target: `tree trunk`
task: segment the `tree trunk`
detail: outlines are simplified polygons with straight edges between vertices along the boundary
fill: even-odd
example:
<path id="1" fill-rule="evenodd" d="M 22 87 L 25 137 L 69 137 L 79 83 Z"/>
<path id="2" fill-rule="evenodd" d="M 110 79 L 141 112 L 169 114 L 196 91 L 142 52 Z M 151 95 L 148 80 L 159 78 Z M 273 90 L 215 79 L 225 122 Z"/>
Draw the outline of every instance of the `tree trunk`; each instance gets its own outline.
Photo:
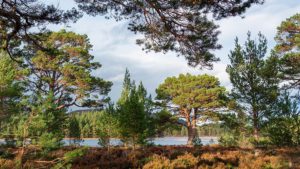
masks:
<path id="1" fill-rule="evenodd" d="M 189 118 L 189 120 L 187 124 L 188 132 L 188 141 L 187 145 L 192 146 L 193 144 L 193 140 L 198 136 L 197 132 L 196 123 L 196 117 L 194 114 L 192 121 L 191 123 Z"/>
<path id="2" fill-rule="evenodd" d="M 193 141 L 197 136 L 197 131 L 196 127 L 190 126 L 188 126 L 188 140 L 187 145 L 191 146 L 192 144 L 193 146 Z"/>
<path id="3" fill-rule="evenodd" d="M 255 110 L 253 113 L 253 135 L 256 140 L 260 139 L 259 138 L 259 133 L 258 118 L 258 114 Z"/>

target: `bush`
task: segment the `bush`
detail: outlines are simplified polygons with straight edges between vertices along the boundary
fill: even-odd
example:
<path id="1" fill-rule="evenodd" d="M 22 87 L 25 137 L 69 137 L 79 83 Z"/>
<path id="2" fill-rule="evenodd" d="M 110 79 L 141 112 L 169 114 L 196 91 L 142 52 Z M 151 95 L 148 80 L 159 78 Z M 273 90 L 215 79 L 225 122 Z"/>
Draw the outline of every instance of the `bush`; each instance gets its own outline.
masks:
<path id="1" fill-rule="evenodd" d="M 88 148 L 86 147 L 81 147 L 83 148 L 76 149 L 72 151 L 68 152 L 64 154 L 63 160 L 58 163 L 53 167 L 51 168 L 56 169 L 60 169 L 64 168 L 68 169 L 72 167 L 72 163 L 76 158 L 81 157 L 86 154 Z"/>
<path id="2" fill-rule="evenodd" d="M 178 156 L 178 158 L 172 161 L 171 166 L 171 168 L 178 169 L 188 169 L 196 167 L 198 162 L 198 159 L 191 154 L 189 153 L 187 153 L 181 156 Z"/>
<path id="3" fill-rule="evenodd" d="M 238 140 L 237 136 L 227 133 L 223 135 L 218 139 L 220 140 L 218 140 L 220 145 L 227 147 L 236 146 L 238 145 Z"/>
<path id="4" fill-rule="evenodd" d="M 192 144 L 195 146 L 203 146 L 201 139 L 199 137 L 195 137 L 194 139 L 193 137 Z"/>
<path id="5" fill-rule="evenodd" d="M 299 125 L 295 122 L 299 119 L 287 118 L 278 118 L 274 120 L 270 123 L 267 129 L 267 131 L 269 134 L 270 141 L 273 145 L 280 146 L 295 146 L 300 144 L 300 131 L 297 131 L 296 125 L 297 126 Z"/>
<path id="6" fill-rule="evenodd" d="M 45 153 L 46 153 L 53 150 L 57 149 L 63 145 L 62 140 L 61 142 L 62 138 L 62 137 L 54 135 L 53 133 L 43 133 L 39 138 L 37 144 L 42 148 Z"/>
<path id="7" fill-rule="evenodd" d="M 109 135 L 108 135 L 105 133 L 99 133 L 98 136 L 99 137 L 98 140 L 98 145 L 100 145 L 102 147 L 109 147 L 110 143 L 110 139 Z"/>
<path id="8" fill-rule="evenodd" d="M 269 138 L 267 137 L 260 137 L 257 139 L 256 139 L 252 137 L 251 139 L 250 137 L 250 141 L 254 146 L 255 147 L 267 147 L 271 145 L 273 143 L 271 143 Z"/>
<path id="9" fill-rule="evenodd" d="M 170 167 L 170 160 L 163 156 L 161 156 L 154 154 L 156 155 L 154 155 L 150 158 L 149 162 L 144 165 L 143 168 L 144 169 L 169 169 Z"/>

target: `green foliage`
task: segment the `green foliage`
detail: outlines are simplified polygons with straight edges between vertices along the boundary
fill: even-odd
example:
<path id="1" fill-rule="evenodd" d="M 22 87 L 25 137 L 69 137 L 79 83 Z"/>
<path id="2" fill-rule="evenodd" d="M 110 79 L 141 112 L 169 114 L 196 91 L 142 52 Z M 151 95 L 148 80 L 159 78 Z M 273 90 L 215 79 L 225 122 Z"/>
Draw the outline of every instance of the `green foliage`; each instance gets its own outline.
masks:
<path id="1" fill-rule="evenodd" d="M 74 115 L 71 115 L 68 120 L 69 120 L 68 132 L 68 136 L 70 140 L 70 144 L 72 145 L 76 145 L 78 146 L 82 142 L 81 137 L 81 132 L 79 124 L 79 122 Z"/>
<path id="2" fill-rule="evenodd" d="M 7 53 L 1 50 L 0 53 L 0 131 L 1 137 L 7 141 L 7 145 L 12 146 L 16 146 L 16 141 L 15 139 L 19 140 L 21 138 L 21 134 L 24 122 L 24 113 L 21 112 L 23 108 L 22 101 L 24 97 L 22 92 L 25 92 L 25 84 L 24 78 L 28 73 L 27 69 L 22 68 L 15 62 L 10 59 Z"/>
<path id="3" fill-rule="evenodd" d="M 271 62 L 273 58 L 272 57 L 267 60 L 264 60 L 267 50 L 267 41 L 265 37 L 261 34 L 258 35 L 258 42 L 251 40 L 251 36 L 249 31 L 247 40 L 244 46 L 241 46 L 236 38 L 235 45 L 235 49 L 230 52 L 229 57 L 231 64 L 227 66 L 227 70 L 226 70 L 230 77 L 230 80 L 233 86 L 232 90 L 231 95 L 238 104 L 238 107 L 241 107 L 241 110 L 245 112 L 248 117 L 252 121 L 253 133 L 258 138 L 260 126 L 262 122 L 261 119 L 267 116 L 272 108 L 273 105 L 276 101 L 278 94 L 278 84 L 279 82 L 277 77 L 278 73 L 277 68 L 278 68 L 276 63 Z"/>
<path id="4" fill-rule="evenodd" d="M 213 15 L 213 18 L 218 19 L 242 14 L 253 4 L 259 4 L 264 2 L 261 0 L 250 0 L 228 1 L 195 1 L 177 0 L 167 1 L 163 0 L 149 1 L 136 1 L 132 0 L 116 1 L 88 1 L 74 0 L 78 3 L 79 8 L 91 15 L 107 15 L 114 18 L 118 21 L 122 19 L 126 19 L 129 20 L 129 29 L 134 32 L 144 34 L 144 38 L 137 40 L 137 44 L 143 45 L 145 50 L 149 51 L 164 52 L 173 51 L 186 58 L 190 66 L 199 66 L 203 67 L 208 66 L 212 66 L 212 62 L 218 60 L 211 51 L 222 47 L 217 43 L 219 31 L 217 31 L 218 26 L 210 19 Z"/>
<path id="5" fill-rule="evenodd" d="M 98 115 L 96 131 L 97 129 L 97 135 L 99 139 L 98 144 L 103 147 L 109 147 L 110 145 L 110 139 L 118 137 L 119 131 L 118 124 L 118 120 L 115 114 L 115 112 L 111 112 L 112 108 L 113 107 L 109 107 L 106 111 L 101 112 L 100 116 L 99 117 Z M 111 106 L 113 105 L 109 105 Z"/>
<path id="6" fill-rule="evenodd" d="M 68 162 L 72 162 L 74 159 L 82 156 L 85 155 L 88 149 L 87 147 L 81 147 L 83 148 L 76 149 L 72 151 L 68 152 L 64 155 L 64 160 Z"/>
<path id="7" fill-rule="evenodd" d="M 236 135 L 228 133 L 226 133 L 224 134 L 220 137 L 218 141 L 220 145 L 227 147 L 237 146 L 238 144 L 238 137 Z"/>
<path id="8" fill-rule="evenodd" d="M 51 93 L 45 98 L 40 97 L 42 96 L 37 96 L 35 104 L 31 105 L 31 111 L 28 118 L 27 122 L 28 130 L 28 136 L 41 147 L 46 150 L 51 150 L 55 148 L 60 145 L 61 145 L 61 141 L 65 135 L 64 130 L 66 127 L 66 118 L 65 110 L 56 108 L 58 105 L 54 103 L 54 97 Z"/>
<path id="9" fill-rule="evenodd" d="M 249 141 L 254 147 L 263 147 L 265 148 L 271 145 L 272 145 L 272 143 L 268 137 L 261 137 L 258 139 L 251 137 L 250 136 Z"/>
<path id="10" fill-rule="evenodd" d="M 24 46 L 23 54 L 25 54 L 27 59 L 24 65 L 30 67 L 30 75 L 25 79 L 29 82 L 28 89 L 33 94 L 25 101 L 27 105 L 23 106 L 27 108 L 25 113 L 27 117 L 22 134 L 22 138 L 30 138 L 33 144 L 37 144 L 47 151 L 53 149 L 61 144 L 61 140 L 68 134 L 63 132 L 68 127 L 66 111 L 71 106 L 91 107 L 93 106 L 97 107 L 102 106 L 106 99 L 100 99 L 101 96 L 107 95 L 112 84 L 92 75 L 91 72 L 102 66 L 96 62 L 92 62 L 93 57 L 89 52 L 92 46 L 87 36 L 61 30 L 58 32 L 45 32 L 36 34 L 35 37 L 42 40 L 38 47 L 35 43 L 29 43 Z M 70 125 L 70 137 L 80 137 L 79 128 L 77 122 L 72 119 Z"/>
<path id="11" fill-rule="evenodd" d="M 8 118 L 5 122 L 5 125 L 1 134 L 2 134 L 5 139 L 7 147 L 8 146 L 22 146 L 23 142 L 27 137 L 28 136 L 27 133 L 25 133 L 27 130 L 26 125 L 27 127 L 28 117 L 26 114 L 22 113 L 11 116 L 9 119 Z"/>
<path id="12" fill-rule="evenodd" d="M 8 51 L 12 54 L 14 58 L 19 56 L 19 48 L 22 47 L 20 41 L 31 43 L 33 42 L 37 44 L 38 39 L 34 37 L 35 31 L 29 31 L 34 27 L 38 32 L 42 32 L 46 28 L 48 24 L 52 24 L 65 23 L 69 21 L 74 21 L 81 16 L 79 12 L 74 9 L 69 11 L 65 11 L 61 10 L 54 5 L 49 5 L 37 0 L 16 0 L 14 1 L 1 1 L 0 12 L 1 10 L 0 19 L 0 38 L 1 36 L 0 44 L 0 48 Z M 23 46 L 26 43 L 22 43 Z"/>
<path id="13" fill-rule="evenodd" d="M 274 54 L 279 58 L 281 77 L 283 80 L 287 80 L 290 84 L 290 86 L 297 88 L 299 87 L 300 77 L 299 75 L 300 71 L 300 36 L 299 21 L 300 23 L 300 14 L 298 13 L 288 18 L 282 22 L 278 28 L 277 26 L 277 34 L 275 38 L 275 39 L 277 43 L 274 49 Z"/>
<path id="14" fill-rule="evenodd" d="M 202 120 L 212 119 L 212 120 L 216 119 L 218 108 L 225 106 L 225 88 L 220 86 L 219 80 L 216 77 L 208 75 L 198 75 L 196 76 L 188 74 L 184 75 L 180 73 L 179 77 L 170 77 L 165 80 L 163 84 L 160 85 L 156 91 L 158 99 L 162 100 L 163 103 L 177 106 L 176 108 L 180 110 L 176 112 L 182 117 L 185 118 L 186 124 L 188 128 L 188 144 L 192 144 L 192 140 L 197 137 L 196 124 L 197 120 L 201 119 Z"/>
<path id="15" fill-rule="evenodd" d="M 247 133 L 247 129 L 246 125 L 247 123 L 246 114 L 242 111 L 238 111 L 235 113 L 224 113 L 219 115 L 220 122 L 221 120 L 222 122 L 220 126 L 220 127 L 224 128 L 226 131 L 230 131 L 230 133 L 232 133 L 236 135 L 242 135 Z"/>
<path id="16" fill-rule="evenodd" d="M 59 148 L 63 145 L 62 140 L 62 136 L 57 136 L 56 133 L 46 133 L 46 132 L 42 134 L 38 137 L 37 144 L 37 145 L 43 149 L 43 153 L 50 153 L 48 152 Z"/>
<path id="17" fill-rule="evenodd" d="M 160 136 L 164 136 L 165 135 L 167 130 L 169 131 L 173 131 L 177 129 L 180 129 L 178 123 L 177 125 L 178 118 L 172 115 L 167 109 L 164 109 L 158 112 L 154 113 L 153 114 L 152 116 L 153 120 L 153 124 L 155 125 L 154 127 L 156 131 L 155 130 L 156 135 Z M 171 135 L 173 134 L 171 133 L 170 133 Z"/>
<path id="18" fill-rule="evenodd" d="M 26 74 L 26 69 L 22 69 L 18 64 L 14 62 L 9 58 L 8 54 L 0 50 L 0 104 L 0 128 L 2 127 L 1 125 L 2 120 L 8 118 L 12 115 L 18 113 L 20 109 L 20 104 L 18 103 L 22 100 L 21 99 L 24 89 L 24 85 L 21 81 L 24 77 Z"/>
<path id="19" fill-rule="evenodd" d="M 93 76 L 91 72 L 101 67 L 100 63 L 96 62 L 93 62 L 93 56 L 89 53 L 92 47 L 87 36 L 61 30 L 58 32 L 50 32 L 38 34 L 39 38 L 43 39 L 41 45 L 48 50 L 45 51 L 34 45 L 28 45 L 25 51 L 28 53 L 29 61 L 28 59 L 29 64 L 26 66 L 30 67 L 32 73 L 28 80 L 30 81 L 32 86 L 31 90 L 36 93 L 40 93 L 42 95 L 47 95 L 51 92 L 54 96 L 54 102 L 58 105 L 57 108 L 67 108 L 71 106 L 96 107 L 103 106 L 103 99 L 98 99 L 102 96 L 106 95 L 110 90 L 112 83 L 104 80 L 98 77 Z"/>
<path id="20" fill-rule="evenodd" d="M 269 137 L 272 144 L 279 146 L 293 146 L 300 145 L 300 121 L 299 100 L 299 96 L 295 98 L 291 97 L 290 94 L 285 91 L 278 100 L 279 100 L 275 107 L 277 107 L 275 109 L 276 113 L 273 114 L 268 122 L 266 126 L 266 132 L 268 133 L 268 137 Z"/>
<path id="21" fill-rule="evenodd" d="M 88 112 L 78 112 L 80 113 L 74 112 L 71 115 L 71 116 L 74 115 L 79 124 L 80 133 L 82 138 L 96 138 L 97 136 L 97 126 L 98 120 L 99 120 L 102 113 L 102 111 L 90 111 Z"/>
<path id="22" fill-rule="evenodd" d="M 196 138 L 193 138 L 192 142 L 193 146 L 203 146 L 201 139 L 198 137 L 194 137 Z"/>
<path id="23" fill-rule="evenodd" d="M 63 123 L 66 119 L 67 118 L 64 109 L 58 109 L 58 105 L 54 102 L 55 98 L 53 94 L 49 92 L 49 96 L 48 94 L 44 99 L 42 96 L 38 95 L 35 97 L 36 100 L 32 106 L 31 104 L 30 123 L 30 128 L 33 132 L 31 133 L 35 133 L 38 135 L 45 132 L 62 132 L 62 130 L 66 125 L 67 124 Z"/>
<path id="24" fill-rule="evenodd" d="M 88 148 L 86 147 L 81 147 L 83 148 L 79 148 L 72 151 L 70 151 L 64 154 L 64 156 L 62 160 L 54 166 L 53 165 L 52 169 L 70 169 L 72 166 L 72 162 L 77 158 L 84 156 L 87 152 Z"/>
<path id="25" fill-rule="evenodd" d="M 155 133 L 154 128 L 152 121 L 151 114 L 151 96 L 147 97 L 147 93 L 142 83 L 137 87 L 136 87 L 134 82 L 131 82 L 130 77 L 128 70 L 127 69 L 125 76 L 123 86 L 122 94 L 116 108 L 118 119 L 119 132 L 121 140 L 127 144 L 135 146 L 137 144 L 141 145 L 145 145 L 150 137 L 154 136 Z"/>
<path id="26" fill-rule="evenodd" d="M 201 109 L 202 108 L 216 108 L 222 106 L 222 100 L 219 99 L 225 94 L 225 88 L 220 86 L 220 82 L 216 77 L 205 74 L 196 76 L 189 74 L 183 75 L 185 74 L 180 74 L 179 77 L 170 77 L 165 80 L 164 83 L 159 86 L 157 90 L 158 99 L 164 99 L 167 101 L 172 101 L 172 103 L 177 105 L 181 107 L 188 107 Z"/>

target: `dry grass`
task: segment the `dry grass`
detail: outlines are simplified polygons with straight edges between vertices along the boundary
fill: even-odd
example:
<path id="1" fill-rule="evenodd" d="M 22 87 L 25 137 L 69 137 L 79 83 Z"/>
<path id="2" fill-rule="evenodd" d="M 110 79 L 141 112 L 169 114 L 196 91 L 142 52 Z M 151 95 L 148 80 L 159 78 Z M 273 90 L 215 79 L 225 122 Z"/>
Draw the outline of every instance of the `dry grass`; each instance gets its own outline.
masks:
<path id="1" fill-rule="evenodd" d="M 77 169 L 124 169 L 133 168 L 156 169 L 198 169 L 222 169 L 226 168 L 257 169 L 273 169 L 300 168 L 300 148 L 285 148 L 263 149 L 256 150 L 252 149 L 234 148 L 228 148 L 217 146 L 208 146 L 196 148 L 181 146 L 159 146 L 155 147 L 141 148 L 135 150 L 120 148 L 113 148 L 109 151 L 101 148 L 89 148 L 87 153 L 83 156 L 74 160 L 72 164 L 72 168 Z M 55 164 L 55 159 L 61 158 L 65 153 L 75 149 L 71 147 L 67 147 L 53 152 L 44 157 L 39 156 L 39 153 L 35 150 L 27 149 L 22 161 L 24 168 L 49 168 Z M 10 149 L 11 154 L 15 154 L 15 157 L 7 158 L 0 158 L 0 169 L 15 168 L 20 162 L 18 154 L 19 150 L 15 149 Z"/>

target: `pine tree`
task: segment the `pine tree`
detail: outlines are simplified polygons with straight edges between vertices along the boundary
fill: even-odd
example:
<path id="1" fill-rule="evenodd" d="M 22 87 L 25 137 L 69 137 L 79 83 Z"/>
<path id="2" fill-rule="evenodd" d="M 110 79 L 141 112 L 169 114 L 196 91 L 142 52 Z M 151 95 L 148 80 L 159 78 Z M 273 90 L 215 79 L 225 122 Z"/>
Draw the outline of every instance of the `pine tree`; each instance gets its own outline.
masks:
<path id="1" fill-rule="evenodd" d="M 274 104 L 277 98 L 278 94 L 278 71 L 276 62 L 273 62 L 273 57 L 268 58 L 268 60 L 264 60 L 267 50 L 267 41 L 265 37 L 261 34 L 258 35 L 258 42 L 251 40 L 251 36 L 248 32 L 248 37 L 244 47 L 239 44 L 236 37 L 235 44 L 235 49 L 230 52 L 229 57 L 231 64 L 227 66 L 227 72 L 230 76 L 230 80 L 233 86 L 231 94 L 234 99 L 238 102 L 240 107 L 242 107 L 252 122 L 253 128 L 253 136 L 258 140 L 260 126 L 262 121 L 261 120 L 269 114 L 272 108 L 272 104 Z"/>
<path id="2" fill-rule="evenodd" d="M 81 133 L 78 119 L 74 116 L 76 115 L 71 115 L 71 117 L 69 117 L 69 119 L 68 136 L 70 140 L 70 144 L 73 145 L 80 145 L 80 144 L 82 141 L 81 137 Z"/>
<path id="3" fill-rule="evenodd" d="M 278 28 L 277 29 L 277 34 L 275 38 L 275 39 L 277 43 L 274 50 L 274 54 L 279 58 L 281 77 L 281 79 L 287 82 L 289 82 L 289 87 L 299 89 L 300 85 L 300 43 L 299 39 L 300 35 L 300 14 L 298 13 L 282 22 Z"/>
<path id="4" fill-rule="evenodd" d="M 121 140 L 127 144 L 135 146 L 136 144 L 142 145 L 147 143 L 149 137 L 152 137 L 154 134 L 154 127 L 151 125 L 152 123 L 150 108 L 146 106 L 146 102 L 150 102 L 147 97 L 147 92 L 141 82 L 137 88 L 134 82 L 131 82 L 130 77 L 128 69 L 125 74 L 124 83 L 122 94 L 118 102 L 116 109 L 118 115 L 119 131 Z"/>
<path id="5" fill-rule="evenodd" d="M 64 129 L 67 128 L 66 119 L 67 119 L 66 110 L 64 109 L 58 109 L 58 105 L 54 103 L 55 98 L 53 93 L 49 93 L 47 96 L 36 94 L 34 99 L 37 99 L 31 103 L 32 105 L 30 106 L 31 110 L 28 117 L 26 125 L 28 129 L 28 135 L 32 140 L 32 144 L 36 144 L 42 148 L 46 152 L 58 148 L 63 145 L 62 140 L 65 135 Z"/>
<path id="6" fill-rule="evenodd" d="M 99 99 L 108 94 L 112 83 L 104 80 L 101 78 L 93 76 L 91 72 L 101 67 L 100 63 L 92 61 L 94 57 L 89 53 L 92 47 L 87 36 L 85 35 L 80 35 L 73 32 L 68 32 L 65 30 L 60 30 L 62 31 L 43 33 L 39 34 L 39 37 L 43 39 L 42 46 L 48 50 L 44 51 L 32 44 L 29 44 L 24 52 L 27 53 L 28 58 L 26 63 L 31 71 L 31 75 L 29 78 L 31 91 L 43 95 L 53 94 L 55 99 L 53 103 L 58 104 L 57 109 L 63 109 L 71 106 L 86 107 L 99 107 L 104 105 L 104 102 L 108 99 Z"/>
<path id="7" fill-rule="evenodd" d="M 134 32 L 143 34 L 144 38 L 136 40 L 138 45 L 143 45 L 145 50 L 151 50 L 157 52 L 163 52 L 174 51 L 179 55 L 185 57 L 190 66 L 211 67 L 213 62 L 219 60 L 211 51 L 222 48 L 217 42 L 219 33 L 217 25 L 213 22 L 211 18 L 218 19 L 239 15 L 243 13 L 254 4 L 262 4 L 265 0 L 238 0 L 224 1 L 218 0 L 212 1 L 192 0 L 173 0 L 169 1 L 165 0 L 157 0 L 153 1 L 147 0 L 143 1 L 129 0 L 113 0 L 95 0 L 91 1 L 75 0 L 77 3 L 80 9 L 91 15 L 101 14 L 118 20 L 125 19 L 129 20 L 129 29 Z"/>
<path id="8" fill-rule="evenodd" d="M 114 114 L 116 113 L 114 109 L 113 105 L 109 105 L 109 107 L 104 111 L 100 112 L 99 116 L 97 116 L 97 124 L 96 122 L 97 135 L 99 139 L 98 142 L 99 145 L 103 147 L 107 147 L 109 151 L 111 145 L 110 142 L 111 138 L 115 138 L 119 137 L 119 130 L 118 126 L 119 122 L 117 116 Z"/>
<path id="9" fill-rule="evenodd" d="M 15 138 L 20 136 L 15 128 L 18 125 L 16 119 L 23 121 L 21 117 L 21 110 L 23 106 L 21 105 L 22 101 L 25 91 L 25 86 L 24 79 L 27 74 L 27 70 L 20 67 L 17 63 L 12 61 L 9 57 L 7 53 L 1 50 L 0 55 L 0 131 L 3 137 L 7 139 L 11 138 Z"/>
<path id="10" fill-rule="evenodd" d="M 82 16 L 78 11 L 74 9 L 66 11 L 58 9 L 55 5 L 46 4 L 37 0 L 16 0 L 12 1 L 8 0 L 1 0 L 0 12 L 0 49 L 7 51 L 11 58 L 17 59 L 20 53 L 19 49 L 23 47 L 26 42 L 34 42 L 38 46 L 40 39 L 34 36 L 36 31 L 31 31 L 32 27 L 41 32 L 45 30 L 48 24 L 53 24 L 66 23 L 70 21 L 75 21 Z"/>
<path id="11" fill-rule="evenodd" d="M 131 87 L 132 89 L 132 82 L 131 82 L 129 70 L 126 68 L 124 79 L 123 83 L 123 87 L 122 89 L 120 98 L 118 100 L 118 104 L 121 104 L 125 102 L 128 97 L 130 93 Z"/>
<path id="12" fill-rule="evenodd" d="M 181 74 L 177 77 L 170 77 L 165 79 L 164 83 L 160 84 L 156 91 L 157 93 L 157 99 L 164 101 L 168 105 L 176 110 L 176 114 L 185 119 L 185 123 L 181 124 L 188 128 L 188 145 L 193 145 L 193 140 L 198 139 L 198 135 L 196 125 L 197 121 L 201 119 L 214 119 L 219 108 L 226 106 L 224 104 L 225 88 L 220 86 L 220 82 L 216 77 L 208 75 L 201 75 Z"/>
<path id="13" fill-rule="evenodd" d="M 63 130 L 67 123 L 66 112 L 68 108 L 72 106 L 83 107 L 102 107 L 108 99 L 104 97 L 109 93 L 112 84 L 98 77 L 93 76 L 91 72 L 102 66 L 97 62 L 92 62 L 93 56 L 89 53 L 92 46 L 89 41 L 87 36 L 61 30 L 58 32 L 48 32 L 35 35 L 44 40 L 39 44 L 48 50 L 42 50 L 33 43 L 29 43 L 23 51 L 27 57 L 25 64 L 30 68 L 31 74 L 28 78 L 30 91 L 33 93 L 29 102 L 30 107 L 29 120 L 30 136 L 37 140 L 37 143 L 43 147 L 50 150 L 60 145 L 64 135 Z"/>

